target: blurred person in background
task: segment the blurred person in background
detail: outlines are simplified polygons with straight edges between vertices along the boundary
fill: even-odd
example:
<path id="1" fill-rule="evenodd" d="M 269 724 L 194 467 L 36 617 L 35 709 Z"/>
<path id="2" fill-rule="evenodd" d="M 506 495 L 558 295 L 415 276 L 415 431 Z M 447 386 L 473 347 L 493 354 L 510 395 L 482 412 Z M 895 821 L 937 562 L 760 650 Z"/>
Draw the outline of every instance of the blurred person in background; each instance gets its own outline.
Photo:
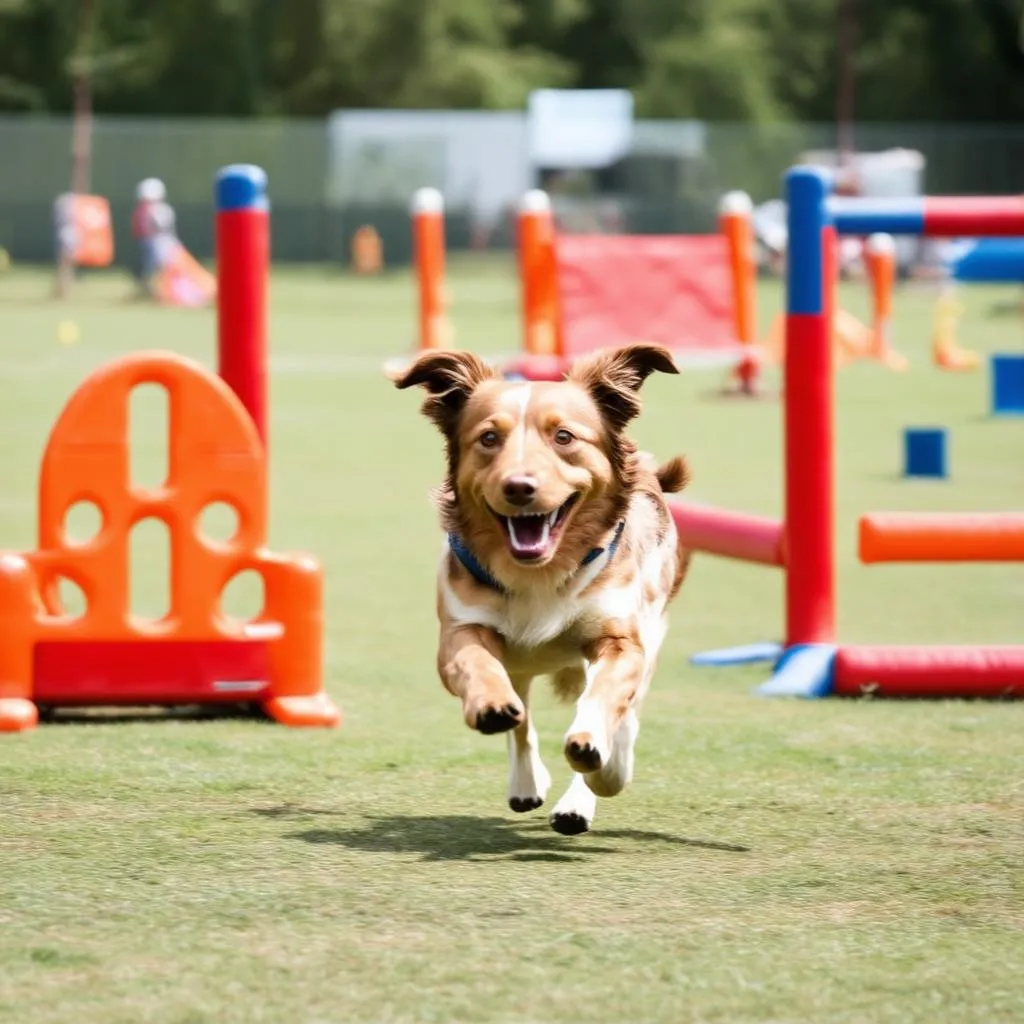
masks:
<path id="1" fill-rule="evenodd" d="M 137 266 L 137 277 L 142 292 L 147 296 L 152 296 L 152 280 L 162 267 L 177 241 L 174 210 L 166 200 L 166 190 L 163 182 L 157 178 L 148 178 L 139 183 L 136 192 L 136 204 L 132 216 L 132 233 L 139 246 L 139 258 Z"/>
<path id="2" fill-rule="evenodd" d="M 78 230 L 74 217 L 74 194 L 65 191 L 56 197 L 53 207 L 53 220 L 56 262 L 58 270 L 56 287 L 57 295 L 65 294 L 75 278 L 75 261 L 74 257 L 78 244 Z"/>

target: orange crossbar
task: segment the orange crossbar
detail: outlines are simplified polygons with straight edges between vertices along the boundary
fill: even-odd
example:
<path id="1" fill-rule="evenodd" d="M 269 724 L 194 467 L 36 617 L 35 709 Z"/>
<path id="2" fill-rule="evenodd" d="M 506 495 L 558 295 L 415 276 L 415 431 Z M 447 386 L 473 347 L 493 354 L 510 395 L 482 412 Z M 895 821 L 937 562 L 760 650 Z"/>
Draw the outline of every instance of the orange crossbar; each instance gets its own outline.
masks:
<path id="1" fill-rule="evenodd" d="M 863 563 L 912 562 L 993 562 L 1024 561 L 1024 513 L 874 513 L 862 516 L 859 521 L 859 557 Z"/>

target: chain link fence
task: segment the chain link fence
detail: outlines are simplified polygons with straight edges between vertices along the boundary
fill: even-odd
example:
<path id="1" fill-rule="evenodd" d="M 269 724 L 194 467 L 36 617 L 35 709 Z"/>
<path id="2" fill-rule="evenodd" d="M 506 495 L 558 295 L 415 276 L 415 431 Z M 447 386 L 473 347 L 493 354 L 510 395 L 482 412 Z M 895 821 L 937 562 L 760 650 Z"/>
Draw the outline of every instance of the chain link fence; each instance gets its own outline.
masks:
<path id="1" fill-rule="evenodd" d="M 708 231 L 714 228 L 718 198 L 727 190 L 744 189 L 759 203 L 778 197 L 783 171 L 806 155 L 834 150 L 836 134 L 833 124 L 731 124 L 690 121 L 636 121 L 631 152 L 613 167 L 583 176 L 536 175 L 528 165 L 526 116 L 519 112 L 342 111 L 325 120 L 215 120 L 95 118 L 93 125 L 90 191 L 108 197 L 114 217 L 118 263 L 131 262 L 130 216 L 138 181 L 153 175 L 165 181 L 183 242 L 202 260 L 213 256 L 212 178 L 219 166 L 240 161 L 258 164 L 268 172 L 273 209 L 273 251 L 277 261 L 347 263 L 351 236 L 360 225 L 371 223 L 382 236 L 387 264 L 403 265 L 411 256 L 407 203 L 415 189 L 428 184 L 446 196 L 449 245 L 453 250 L 510 246 L 515 203 L 525 189 L 541 183 L 555 192 L 573 227 L 651 233 Z M 53 259 L 52 204 L 70 181 L 71 123 L 67 117 L 0 117 L 0 244 L 19 262 L 47 262 Z M 856 126 L 855 143 L 860 153 L 909 148 L 924 156 L 922 188 L 929 193 L 1024 193 L 1024 125 L 866 124 Z"/>

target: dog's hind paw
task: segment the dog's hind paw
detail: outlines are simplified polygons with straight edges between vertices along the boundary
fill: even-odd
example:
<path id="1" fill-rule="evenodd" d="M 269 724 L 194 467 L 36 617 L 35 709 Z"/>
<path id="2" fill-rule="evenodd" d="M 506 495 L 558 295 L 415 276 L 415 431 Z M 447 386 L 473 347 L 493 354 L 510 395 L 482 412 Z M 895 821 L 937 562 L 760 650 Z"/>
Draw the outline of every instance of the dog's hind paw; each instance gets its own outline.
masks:
<path id="1" fill-rule="evenodd" d="M 511 810 L 517 813 L 524 813 L 535 810 L 543 805 L 544 798 L 540 796 L 522 797 L 516 797 L 514 796 L 509 798 L 508 803 Z"/>
<path id="2" fill-rule="evenodd" d="M 562 835 L 579 835 L 589 831 L 591 823 L 584 815 L 574 812 L 556 812 L 550 814 L 549 821 L 552 829 Z"/>

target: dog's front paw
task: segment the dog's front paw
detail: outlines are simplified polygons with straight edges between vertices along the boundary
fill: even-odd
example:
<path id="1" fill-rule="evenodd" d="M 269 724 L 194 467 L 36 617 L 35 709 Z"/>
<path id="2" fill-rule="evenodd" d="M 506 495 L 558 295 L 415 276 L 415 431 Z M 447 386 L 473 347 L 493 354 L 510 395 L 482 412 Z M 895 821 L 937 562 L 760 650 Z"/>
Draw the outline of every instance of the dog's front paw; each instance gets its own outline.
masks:
<path id="1" fill-rule="evenodd" d="M 525 710 L 521 702 L 509 700 L 503 703 L 490 703 L 466 708 L 466 721 L 469 726 L 484 734 L 489 735 L 508 731 L 521 724 L 525 716 Z"/>
<path id="2" fill-rule="evenodd" d="M 573 770 L 581 774 L 588 774 L 598 771 L 607 763 L 608 755 L 602 751 L 597 740 L 588 732 L 570 734 L 565 740 L 564 751 L 565 756 Z"/>

